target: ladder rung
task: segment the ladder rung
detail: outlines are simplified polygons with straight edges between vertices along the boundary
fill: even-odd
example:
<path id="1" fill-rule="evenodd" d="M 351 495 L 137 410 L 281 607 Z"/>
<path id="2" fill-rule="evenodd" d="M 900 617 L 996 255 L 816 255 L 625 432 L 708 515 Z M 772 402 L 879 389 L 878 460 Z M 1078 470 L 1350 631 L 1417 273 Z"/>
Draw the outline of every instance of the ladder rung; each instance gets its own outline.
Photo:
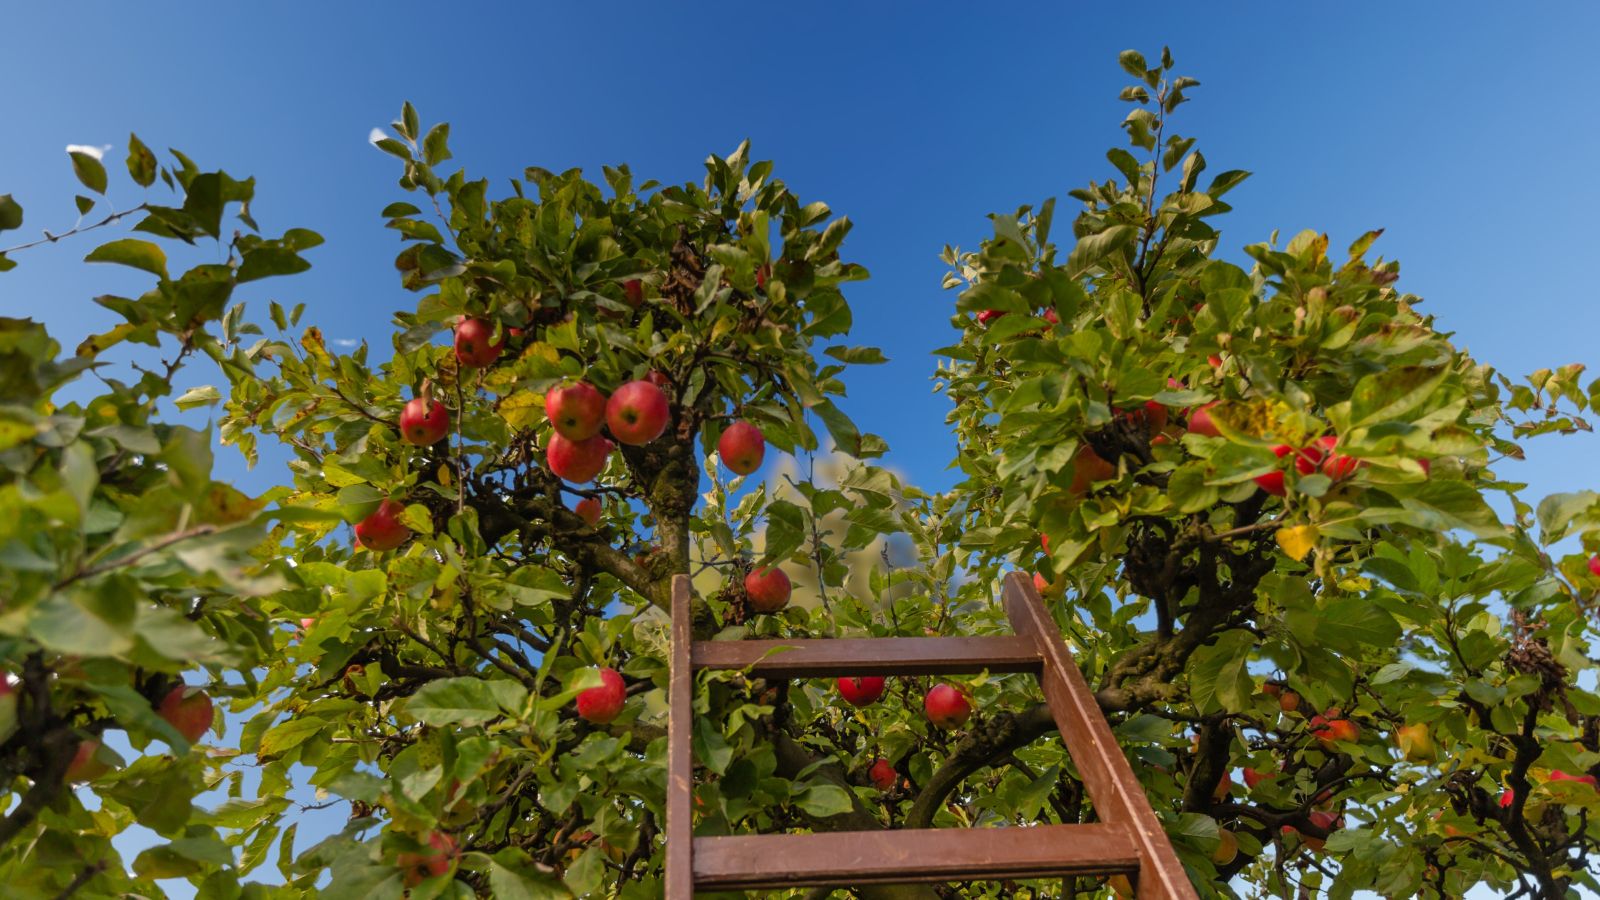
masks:
<path id="1" fill-rule="evenodd" d="M 695 888 L 708 890 L 774 890 L 788 887 L 1018 879 L 1088 875 L 1135 874 L 1140 867 L 1134 842 L 1123 828 L 1103 823 L 994 828 L 913 829 L 890 831 L 695 837 L 692 854 Z"/>
<path id="2" fill-rule="evenodd" d="M 692 643 L 691 664 L 696 669 L 751 669 L 755 675 L 803 678 L 863 675 L 916 675 L 991 672 L 1041 672 L 1042 658 L 1034 640 L 1009 635 L 974 637 L 923 637 L 724 641 L 699 641 Z"/>

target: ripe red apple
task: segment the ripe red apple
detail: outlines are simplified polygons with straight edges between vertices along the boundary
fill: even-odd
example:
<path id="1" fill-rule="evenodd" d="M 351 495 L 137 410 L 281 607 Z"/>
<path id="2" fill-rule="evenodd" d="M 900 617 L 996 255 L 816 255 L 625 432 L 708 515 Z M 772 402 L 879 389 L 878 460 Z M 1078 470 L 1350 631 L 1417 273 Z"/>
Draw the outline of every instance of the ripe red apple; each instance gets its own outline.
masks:
<path id="1" fill-rule="evenodd" d="M 732 422 L 718 438 L 718 454 L 724 465 L 739 476 L 749 475 L 758 469 L 763 461 L 765 444 L 764 437 L 759 427 L 743 419 Z"/>
<path id="2" fill-rule="evenodd" d="M 606 405 L 606 420 L 613 436 L 622 443 L 632 445 L 643 445 L 655 440 L 665 431 L 670 417 L 670 405 L 664 392 L 650 381 L 641 379 L 624 384 L 613 393 Z"/>
<path id="3" fill-rule="evenodd" d="M 1254 478 L 1255 483 L 1264 491 L 1275 496 L 1282 497 L 1286 495 L 1285 474 L 1283 470 L 1279 469 Z M 1277 445 L 1272 448 L 1275 455 L 1280 459 L 1291 452 L 1292 448 L 1287 445 Z"/>
<path id="4" fill-rule="evenodd" d="M 1276 698 L 1282 711 L 1287 712 L 1293 712 L 1298 709 L 1300 702 L 1300 695 L 1278 682 L 1268 682 L 1263 685 L 1263 693 Z"/>
<path id="5" fill-rule="evenodd" d="M 966 723 L 971 715 L 972 709 L 969 698 L 963 690 L 949 684 L 941 683 L 930 689 L 925 696 L 924 705 L 927 717 L 934 726 L 943 729 L 957 728 Z"/>
<path id="6" fill-rule="evenodd" d="M 598 434 L 605 421 L 607 401 L 606 396 L 585 380 L 555 387 L 547 393 L 545 401 L 546 414 L 557 433 L 572 441 L 581 441 Z"/>
<path id="7" fill-rule="evenodd" d="M 637 307 L 644 301 L 644 286 L 642 280 L 636 278 L 625 281 L 623 286 L 626 300 L 632 306 Z"/>
<path id="8" fill-rule="evenodd" d="M 429 396 L 418 396 L 405 404 L 399 418 L 399 425 L 403 441 L 416 446 L 431 446 L 445 437 L 450 427 L 449 413 L 443 403 Z"/>
<path id="9" fill-rule="evenodd" d="M 591 497 L 580 500 L 573 510 L 591 526 L 595 525 L 599 522 L 602 512 L 601 502 L 598 498 Z"/>
<path id="10" fill-rule="evenodd" d="M 559 477 L 574 483 L 584 483 L 592 480 L 604 469 L 613 445 L 608 439 L 598 434 L 575 442 L 556 432 L 551 435 L 546 454 L 548 467 Z"/>
<path id="11" fill-rule="evenodd" d="M 898 778 L 896 771 L 886 759 L 877 758 L 869 770 L 869 778 L 874 787 L 881 791 L 891 790 L 895 785 Z"/>
<path id="12" fill-rule="evenodd" d="M 1004 311 L 989 309 L 978 312 L 976 318 L 978 323 L 985 326 L 1006 314 Z"/>
<path id="13" fill-rule="evenodd" d="M 666 374 L 658 370 L 650 370 L 645 377 L 646 380 L 665 391 L 670 387 L 671 382 Z"/>
<path id="14" fill-rule="evenodd" d="M 1310 722 L 1310 731 L 1326 749 L 1333 749 L 1338 742 L 1356 742 L 1360 736 L 1360 728 L 1358 724 L 1341 716 L 1338 710 L 1330 709 L 1326 713 L 1313 716 Z"/>
<path id="15" fill-rule="evenodd" d="M 1215 788 L 1213 794 L 1213 801 L 1220 802 L 1228 796 L 1231 791 L 1232 783 L 1231 772 L 1225 771 Z"/>
<path id="16" fill-rule="evenodd" d="M 1066 581 L 1064 577 L 1053 583 L 1049 582 L 1042 573 L 1033 572 L 1033 583 L 1036 590 L 1042 597 L 1054 599 L 1064 594 Z"/>
<path id="17" fill-rule="evenodd" d="M 789 601 L 791 592 L 791 582 L 787 575 L 778 567 L 762 567 L 751 570 L 744 578 L 744 587 L 751 606 L 759 612 L 774 613 L 785 607 Z"/>
<path id="18" fill-rule="evenodd" d="M 497 343 L 491 343 L 494 329 L 492 324 L 483 318 L 464 318 L 456 327 L 454 338 L 455 355 L 460 366 L 471 368 L 482 368 L 491 365 L 499 358 L 504 346 L 504 339 Z"/>
<path id="19" fill-rule="evenodd" d="M 1109 480 L 1116 477 L 1116 468 L 1097 454 L 1089 444 L 1083 444 L 1073 456 L 1073 477 L 1067 492 L 1075 497 L 1085 495 L 1093 483 Z"/>
<path id="20" fill-rule="evenodd" d="M 400 521 L 404 508 L 403 504 L 391 499 L 384 499 L 376 509 L 354 527 L 356 541 L 362 546 L 375 552 L 382 552 L 394 549 L 405 543 L 411 537 L 412 531 Z"/>
<path id="21" fill-rule="evenodd" d="M 441 876 L 449 872 L 457 857 L 457 843 L 451 836 L 439 831 L 430 831 L 424 838 L 425 848 L 419 851 L 397 854 L 396 864 L 404 871 L 403 880 L 407 887 L 414 887 L 429 878 Z"/>
<path id="22" fill-rule="evenodd" d="M 619 673 L 609 667 L 603 667 L 598 670 L 602 681 L 600 686 L 585 689 L 578 694 L 576 700 L 576 708 L 579 716 L 594 724 L 605 724 L 614 720 L 622 709 L 626 698 L 626 686 Z"/>
<path id="23" fill-rule="evenodd" d="M 1309 445 L 1301 449 L 1295 456 L 1294 463 L 1297 471 L 1302 475 L 1308 475 L 1315 471 L 1337 444 L 1337 436 L 1325 435 L 1316 439 Z"/>
<path id="24" fill-rule="evenodd" d="M 1046 555 L 1050 555 L 1050 543 L 1048 535 L 1041 533 L 1039 537 L 1041 546 Z"/>
<path id="25" fill-rule="evenodd" d="M 157 709 L 157 714 L 180 733 L 191 743 L 195 742 L 210 729 L 213 722 L 213 706 L 211 698 L 201 689 L 180 685 L 171 689 L 162 699 Z"/>
<path id="26" fill-rule="evenodd" d="M 770 264 L 764 264 L 755 270 L 755 281 L 758 289 L 765 289 L 768 280 L 770 276 Z"/>
<path id="27" fill-rule="evenodd" d="M 1207 357 L 1208 364 L 1214 369 L 1220 369 L 1223 364 L 1223 359 L 1218 355 L 1212 354 Z"/>
<path id="28" fill-rule="evenodd" d="M 1330 832 L 1340 829 L 1342 822 L 1341 818 L 1332 812 L 1320 811 L 1313 811 L 1308 817 L 1310 823 L 1326 831 Z M 1280 832 L 1285 835 L 1299 835 L 1302 843 L 1313 851 L 1319 852 L 1323 850 L 1325 845 L 1325 838 L 1317 838 L 1302 834 L 1297 829 L 1290 825 L 1283 825 Z"/>
<path id="29" fill-rule="evenodd" d="M 1550 774 L 1549 780 L 1554 781 L 1574 781 L 1587 784 L 1592 788 L 1596 788 L 1598 783 L 1595 775 L 1590 774 L 1576 775 L 1572 775 L 1560 770 L 1553 770 Z"/>
<path id="30" fill-rule="evenodd" d="M 1267 770 L 1260 770 L 1249 768 L 1245 768 L 1242 773 L 1244 781 L 1248 789 L 1252 790 L 1259 784 L 1272 781 L 1277 777 L 1277 773 Z"/>
<path id="31" fill-rule="evenodd" d="M 1057 312 L 1054 308 L 1049 308 L 1044 311 L 1043 317 L 1045 320 L 1053 325 L 1058 325 L 1060 322 L 1059 316 Z"/>
<path id="32" fill-rule="evenodd" d="M 1600 578 L 1600 556 L 1591 556 L 1587 562 L 1587 566 L 1590 572 Z"/>
<path id="33" fill-rule="evenodd" d="M 885 692 L 885 678 L 880 676 L 862 676 L 860 677 L 842 677 L 837 679 L 836 686 L 840 696 L 853 706 L 862 707 L 876 702 Z"/>
<path id="34" fill-rule="evenodd" d="M 1220 401 L 1214 401 L 1195 408 L 1188 415 L 1187 429 L 1189 433 L 1209 437 L 1220 437 L 1220 431 L 1217 429 L 1209 411 Z"/>
<path id="35" fill-rule="evenodd" d="M 110 771 L 110 766 L 95 757 L 101 745 L 99 739 L 85 739 L 78 744 L 73 757 L 65 773 L 65 780 L 70 783 L 93 781 Z"/>
<path id="36" fill-rule="evenodd" d="M 1168 414 L 1166 407 L 1151 399 L 1139 407 L 1115 410 L 1114 415 L 1120 420 L 1125 421 L 1148 434 L 1158 433 L 1167 424 Z"/>

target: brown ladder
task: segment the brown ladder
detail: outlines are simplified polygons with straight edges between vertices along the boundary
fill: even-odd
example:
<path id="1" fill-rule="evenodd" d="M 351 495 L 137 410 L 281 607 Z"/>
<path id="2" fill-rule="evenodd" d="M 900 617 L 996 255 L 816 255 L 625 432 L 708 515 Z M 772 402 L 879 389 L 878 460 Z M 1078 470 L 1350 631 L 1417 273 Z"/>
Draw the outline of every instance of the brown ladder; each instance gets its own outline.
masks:
<path id="1" fill-rule="evenodd" d="M 690 900 L 696 890 L 770 890 L 799 887 L 1124 875 L 1134 882 L 1138 900 L 1197 897 L 1097 704 L 1032 583 L 1019 572 L 1006 576 L 1002 595 L 1014 636 L 794 640 L 692 641 L 689 577 L 678 575 L 673 582 L 669 704 L 666 900 Z M 692 837 L 691 800 L 693 769 L 691 747 L 694 671 L 702 669 L 748 670 L 751 675 L 778 678 L 1031 672 L 1040 678 L 1046 701 L 1100 820 L 1095 823 L 1003 828 L 941 829 Z"/>

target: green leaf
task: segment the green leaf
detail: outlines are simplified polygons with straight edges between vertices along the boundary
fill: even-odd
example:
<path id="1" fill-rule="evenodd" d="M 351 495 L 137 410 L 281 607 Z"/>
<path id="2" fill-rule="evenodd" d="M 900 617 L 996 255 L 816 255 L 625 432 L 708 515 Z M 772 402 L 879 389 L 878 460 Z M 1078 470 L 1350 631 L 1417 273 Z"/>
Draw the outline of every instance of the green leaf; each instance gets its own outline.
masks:
<path id="1" fill-rule="evenodd" d="M 179 409 L 187 409 L 216 404 L 222 399 L 219 390 L 214 386 L 207 385 L 190 389 L 173 401 Z"/>
<path id="2" fill-rule="evenodd" d="M 23 223 L 23 209 L 13 198 L 10 194 L 0 195 L 0 231 L 16 229 Z"/>
<path id="3" fill-rule="evenodd" d="M 555 874 L 541 870 L 527 853 L 517 848 L 505 848 L 496 853 L 490 862 L 489 873 L 490 894 L 498 900 L 564 900 L 574 895 Z"/>
<path id="4" fill-rule="evenodd" d="M 150 242 L 131 238 L 126 238 L 110 242 L 95 249 L 85 258 L 85 262 L 104 262 L 125 265 L 146 271 L 165 279 L 167 275 L 166 258 L 164 251 L 158 246 Z"/>
<path id="5" fill-rule="evenodd" d="M 1392 647 L 1400 637 L 1400 626 L 1389 613 L 1366 597 L 1342 597 L 1331 602 L 1320 612 L 1316 632 L 1317 640 L 1335 653 L 1354 653 L 1365 647 Z"/>
<path id="6" fill-rule="evenodd" d="M 328 726 L 329 722 L 319 717 L 302 715 L 285 721 L 269 730 L 263 735 L 256 755 L 266 758 L 276 757 L 302 743 Z"/>
<path id="7" fill-rule="evenodd" d="M 852 807 L 850 795 L 840 787 L 830 784 L 813 784 L 808 787 L 795 799 L 797 805 L 809 815 L 820 818 L 825 818 L 849 812 Z"/>
<path id="8" fill-rule="evenodd" d="M 104 195 L 107 185 L 107 174 L 103 163 L 98 159 L 87 153 L 79 151 L 69 151 L 75 175 L 83 185 L 96 193 Z"/>
<path id="9" fill-rule="evenodd" d="M 858 456 L 861 448 L 861 435 L 851 419 L 835 406 L 831 400 L 825 399 L 812 408 L 827 428 L 838 449 L 852 456 Z"/>
<path id="10" fill-rule="evenodd" d="M 503 715 L 502 707 L 496 691 L 485 680 L 469 677 L 456 677 L 436 680 L 423 686 L 406 702 L 406 712 L 427 724 L 437 726 L 451 725 L 465 727 L 484 724 Z"/>
<path id="11" fill-rule="evenodd" d="M 423 143 L 424 161 L 431 167 L 452 158 L 447 145 L 450 127 L 448 123 L 439 123 L 432 127 L 425 137 Z"/>
<path id="12" fill-rule="evenodd" d="M 828 356 L 848 364 L 874 365 L 885 363 L 889 361 L 877 347 L 857 347 L 829 346 L 824 352 Z"/>
<path id="13" fill-rule="evenodd" d="M 154 182 L 158 166 L 156 158 L 151 150 L 134 134 L 130 133 L 126 163 L 130 175 L 134 181 L 142 187 L 148 187 Z"/>

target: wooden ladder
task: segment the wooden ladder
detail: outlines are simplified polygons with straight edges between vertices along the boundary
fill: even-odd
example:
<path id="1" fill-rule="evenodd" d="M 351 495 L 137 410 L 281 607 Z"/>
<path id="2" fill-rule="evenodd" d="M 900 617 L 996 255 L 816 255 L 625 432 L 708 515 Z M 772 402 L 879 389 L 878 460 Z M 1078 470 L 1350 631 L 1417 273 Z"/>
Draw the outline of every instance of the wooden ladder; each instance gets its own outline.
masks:
<path id="1" fill-rule="evenodd" d="M 1003 598 L 1013 636 L 794 640 L 692 641 L 689 577 L 678 575 L 673 582 L 668 744 L 666 900 L 690 900 L 696 891 L 767 890 L 802 887 L 1126 875 L 1134 884 L 1138 900 L 1197 897 L 1084 679 L 1031 581 L 1015 571 L 1004 579 Z M 693 837 L 691 812 L 694 672 L 701 669 L 746 670 L 755 677 L 790 678 L 1031 672 L 1040 678 L 1046 701 L 1100 821 L 1094 823 L 995 828 L 902 829 L 878 831 Z"/>

